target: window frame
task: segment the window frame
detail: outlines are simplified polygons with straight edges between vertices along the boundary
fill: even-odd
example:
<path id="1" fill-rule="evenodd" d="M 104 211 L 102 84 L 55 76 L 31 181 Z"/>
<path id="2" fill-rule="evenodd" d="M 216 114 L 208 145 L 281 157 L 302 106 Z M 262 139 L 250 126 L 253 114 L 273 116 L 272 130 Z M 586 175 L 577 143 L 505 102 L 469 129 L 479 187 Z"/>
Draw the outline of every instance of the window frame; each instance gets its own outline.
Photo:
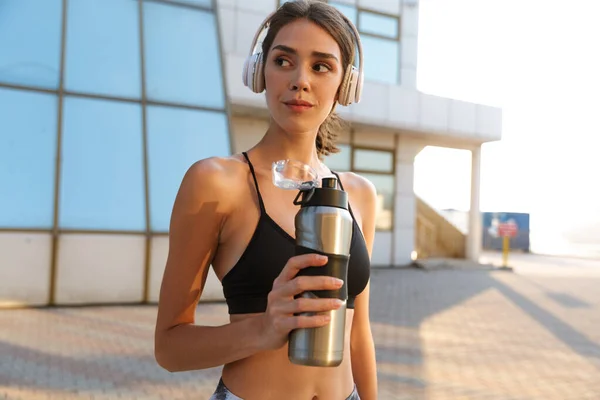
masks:
<path id="1" fill-rule="evenodd" d="M 395 206 L 396 176 L 396 152 L 395 148 L 391 148 L 378 146 L 369 146 L 357 144 L 354 144 L 354 137 L 355 133 L 354 129 L 350 129 L 350 142 L 341 142 L 338 144 L 348 146 L 348 151 L 350 151 L 350 169 L 347 171 L 339 171 L 342 172 L 352 172 L 361 175 L 368 175 L 391 176 L 393 179 L 393 188 L 392 186 L 393 197 L 391 207 L 391 223 L 389 229 L 378 229 L 376 225 L 376 232 L 394 232 L 395 228 L 395 215 L 396 211 Z M 392 157 L 392 172 L 373 171 L 355 168 L 355 155 L 354 157 L 355 150 L 369 150 L 387 152 L 391 153 Z M 394 141 L 394 146 L 397 147 L 397 140 Z"/>
<path id="2" fill-rule="evenodd" d="M 401 85 L 401 61 L 402 55 L 400 45 L 401 47 L 401 33 L 402 15 L 398 15 L 386 13 L 368 8 L 364 7 L 356 6 L 357 12 L 357 29 L 360 35 L 363 36 L 383 40 L 390 42 L 394 42 L 397 47 L 398 45 L 398 58 L 396 68 L 395 82 L 386 84 Z M 397 31 L 395 37 L 388 37 L 386 36 L 362 31 L 360 25 L 360 16 L 361 12 L 364 12 L 386 17 L 389 17 L 397 20 Z M 365 75 L 365 80 L 370 80 Z"/>
<path id="3" fill-rule="evenodd" d="M 363 174 L 368 175 L 391 176 L 393 179 L 392 195 L 391 214 L 391 223 L 389 229 L 378 229 L 376 225 L 376 232 L 393 232 L 395 228 L 395 202 L 396 180 L 396 153 L 394 149 L 385 148 L 383 147 L 359 145 L 350 144 L 351 150 L 351 171 L 361 175 Z M 355 150 L 370 150 L 388 152 L 392 154 L 392 172 L 374 171 L 355 168 Z M 352 131 L 350 136 L 354 137 L 354 131 Z"/>
<path id="4" fill-rule="evenodd" d="M 357 7 L 357 29 L 361 35 L 364 35 L 377 38 L 384 39 L 392 41 L 400 42 L 400 38 L 401 26 L 402 19 L 401 15 L 397 15 L 386 13 L 379 11 L 367 8 L 361 7 Z M 360 19 L 360 13 L 368 13 L 384 17 L 391 18 L 397 21 L 397 27 L 396 32 L 394 36 L 387 36 L 373 33 L 369 32 L 363 32 L 361 28 Z"/>
<path id="5" fill-rule="evenodd" d="M 395 175 L 396 169 L 396 163 L 395 152 L 391 149 L 373 146 L 357 145 L 352 145 L 351 165 L 352 171 L 363 173 L 373 174 L 380 175 Z M 390 153 L 392 157 L 392 167 L 391 171 L 381 171 L 362 169 L 356 167 L 355 162 L 355 150 L 372 151 Z"/>

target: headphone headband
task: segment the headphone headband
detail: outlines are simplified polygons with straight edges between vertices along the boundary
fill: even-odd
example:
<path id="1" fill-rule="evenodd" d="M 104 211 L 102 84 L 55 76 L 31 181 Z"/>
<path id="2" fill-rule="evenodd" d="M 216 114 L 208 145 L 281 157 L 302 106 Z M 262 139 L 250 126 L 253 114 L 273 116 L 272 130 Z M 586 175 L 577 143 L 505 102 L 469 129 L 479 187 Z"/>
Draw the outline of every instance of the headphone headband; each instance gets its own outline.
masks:
<path id="1" fill-rule="evenodd" d="M 272 17 L 277 13 L 277 10 L 268 15 L 261 24 L 253 39 L 248 58 L 245 63 L 243 75 L 244 84 L 250 87 L 254 92 L 260 93 L 264 88 L 264 84 L 260 84 L 262 78 L 256 74 L 263 74 L 262 56 L 262 52 L 257 53 L 258 41 L 262 33 L 269 28 Z M 355 40 L 355 44 L 358 49 L 359 63 L 358 72 L 354 66 L 354 59 L 350 63 L 346 68 L 348 71 L 342 81 L 342 85 L 346 85 L 345 89 L 354 88 L 355 94 L 345 92 L 347 100 L 339 103 L 346 105 L 360 100 L 360 96 L 364 79 L 363 54 L 361 41 L 359 33 L 354 24 L 341 12 L 339 13 L 342 17 L 353 33 Z"/>
<path id="2" fill-rule="evenodd" d="M 267 28 L 270 23 L 270 21 L 277 11 L 270 13 L 263 21 L 259 27 L 258 31 L 255 33 L 250 50 L 249 58 L 255 54 L 256 49 L 258 45 L 258 40 L 260 36 Z"/>

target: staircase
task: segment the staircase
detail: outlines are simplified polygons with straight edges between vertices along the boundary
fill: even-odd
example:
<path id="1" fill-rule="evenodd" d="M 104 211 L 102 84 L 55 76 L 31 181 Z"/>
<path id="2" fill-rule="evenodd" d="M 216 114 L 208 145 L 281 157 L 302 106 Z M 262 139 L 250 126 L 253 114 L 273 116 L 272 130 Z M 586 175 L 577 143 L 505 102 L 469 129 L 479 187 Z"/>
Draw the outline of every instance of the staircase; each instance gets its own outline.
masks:
<path id="1" fill-rule="evenodd" d="M 466 235 L 428 204 L 417 196 L 416 199 L 417 212 L 416 225 L 416 243 L 417 259 L 436 258 L 466 258 Z"/>

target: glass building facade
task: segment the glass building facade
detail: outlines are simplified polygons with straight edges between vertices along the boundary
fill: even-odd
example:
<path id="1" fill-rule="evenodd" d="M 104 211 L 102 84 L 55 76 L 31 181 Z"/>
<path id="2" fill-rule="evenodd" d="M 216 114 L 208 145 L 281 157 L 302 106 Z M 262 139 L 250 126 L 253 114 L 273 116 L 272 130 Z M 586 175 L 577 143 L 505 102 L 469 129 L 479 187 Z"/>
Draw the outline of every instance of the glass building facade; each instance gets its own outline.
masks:
<path id="1" fill-rule="evenodd" d="M 167 234 L 172 205 L 183 175 L 192 163 L 205 157 L 229 155 L 231 149 L 217 17 L 212 0 L 1 0 L 0 5 L 0 166 L 0 233 L 35 232 L 50 233 L 53 241 L 50 254 L 50 299 L 55 291 L 59 238 L 66 233 L 140 235 L 149 247 L 153 237 Z M 145 250 L 146 276 L 151 250 Z"/>

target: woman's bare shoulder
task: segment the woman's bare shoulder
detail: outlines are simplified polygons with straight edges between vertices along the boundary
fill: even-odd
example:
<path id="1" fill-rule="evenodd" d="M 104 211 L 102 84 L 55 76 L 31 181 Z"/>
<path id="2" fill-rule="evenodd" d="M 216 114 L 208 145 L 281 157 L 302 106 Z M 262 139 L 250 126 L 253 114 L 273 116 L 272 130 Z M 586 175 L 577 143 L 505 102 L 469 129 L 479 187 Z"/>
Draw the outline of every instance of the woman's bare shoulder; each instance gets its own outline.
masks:
<path id="1" fill-rule="evenodd" d="M 353 172 L 345 172 L 343 173 L 339 173 L 344 188 L 349 194 L 354 208 L 358 208 L 363 221 L 363 228 L 364 226 L 364 222 L 373 220 L 375 217 L 375 213 L 377 201 L 377 194 L 376 189 L 372 182 L 360 175 Z"/>
<path id="2" fill-rule="evenodd" d="M 238 190 L 242 190 L 247 176 L 248 166 L 238 154 L 225 157 L 211 157 L 199 160 L 192 164 L 186 172 L 182 182 L 182 188 L 187 187 L 190 192 L 197 198 L 201 198 L 205 201 L 212 199 L 218 199 L 221 201 L 232 198 Z"/>
<path id="3" fill-rule="evenodd" d="M 376 191 L 375 187 L 371 181 L 364 177 L 360 175 L 353 172 L 340 172 L 339 175 L 343 185 L 345 189 L 349 191 L 354 192 L 360 197 L 376 197 Z"/>

